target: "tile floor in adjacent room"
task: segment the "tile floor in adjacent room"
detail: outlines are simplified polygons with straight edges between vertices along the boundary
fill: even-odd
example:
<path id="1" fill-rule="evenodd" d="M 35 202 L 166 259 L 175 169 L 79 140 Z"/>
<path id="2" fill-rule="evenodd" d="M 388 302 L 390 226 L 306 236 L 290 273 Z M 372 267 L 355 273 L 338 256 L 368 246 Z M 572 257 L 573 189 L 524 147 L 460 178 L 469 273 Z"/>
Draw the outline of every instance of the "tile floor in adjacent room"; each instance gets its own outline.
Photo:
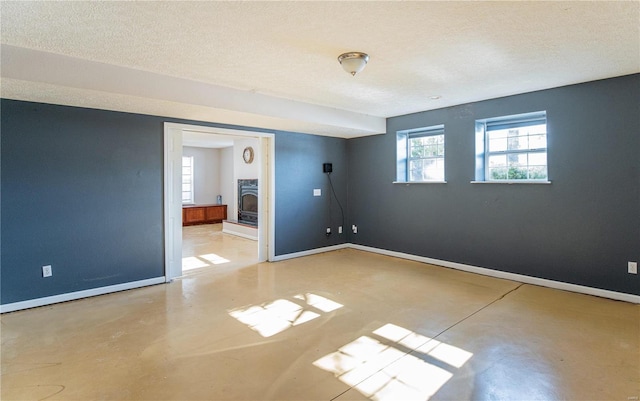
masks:
<path id="1" fill-rule="evenodd" d="M 456 400 L 633 400 L 640 395 L 640 305 L 517 283 L 370 253 L 347 249 L 275 263 L 233 263 L 233 252 L 200 244 L 193 255 L 214 255 L 231 261 L 194 269 L 171 283 L 1 315 L 2 356 L 1 399 L 9 400 Z M 250 241 L 221 234 L 227 242 L 250 246 Z M 235 251 L 249 258 L 245 251 Z"/>

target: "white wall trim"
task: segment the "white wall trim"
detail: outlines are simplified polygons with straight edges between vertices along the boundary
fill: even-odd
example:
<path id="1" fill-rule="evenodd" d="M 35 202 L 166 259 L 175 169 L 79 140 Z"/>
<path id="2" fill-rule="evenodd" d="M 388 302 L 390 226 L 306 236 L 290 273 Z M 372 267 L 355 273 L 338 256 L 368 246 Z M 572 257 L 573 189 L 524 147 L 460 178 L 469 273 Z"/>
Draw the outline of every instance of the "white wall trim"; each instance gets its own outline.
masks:
<path id="1" fill-rule="evenodd" d="M 180 183 L 179 179 L 182 151 L 182 138 L 183 132 L 189 132 L 249 138 L 258 138 L 260 142 L 260 152 L 259 181 L 260 179 L 258 205 L 259 221 L 266 222 L 259 225 L 258 232 L 258 262 L 271 261 L 271 256 L 275 256 L 275 133 L 271 132 L 253 131 L 249 129 L 231 129 L 178 123 L 164 122 L 164 195 L 164 225 L 165 237 L 164 241 L 165 253 L 165 275 L 167 282 L 182 275 L 182 205 L 180 199 Z"/>
<path id="2" fill-rule="evenodd" d="M 232 235 L 243 238 L 255 241 L 258 241 L 258 237 L 256 236 L 251 235 L 238 232 L 227 229 L 223 229 L 222 232 L 227 234 Z"/>
<path id="3" fill-rule="evenodd" d="M 163 210 L 164 220 L 163 224 L 164 234 L 165 279 L 168 283 L 175 277 L 182 275 L 182 224 L 181 177 L 182 136 L 182 129 L 179 125 L 165 122 L 164 127 L 163 174 Z"/>
<path id="4" fill-rule="evenodd" d="M 585 294 L 638 304 L 640 304 L 640 296 L 636 295 L 600 289 L 568 283 L 517 274 L 453 262 L 446 261 L 409 254 L 349 243 L 347 247 L 355 249 L 420 262 L 488 276 L 556 289 Z"/>
<path id="5" fill-rule="evenodd" d="M 325 247 L 308 250 L 294 253 L 279 255 L 274 257 L 272 261 L 280 261 L 312 255 L 327 252 L 348 248 L 352 244 L 346 243 L 342 244 L 331 246 Z"/>
<path id="6" fill-rule="evenodd" d="M 446 267 L 477 274 L 551 288 L 601 297 L 637 304 L 640 304 L 640 296 L 550 280 L 494 270 L 470 265 L 436 259 L 349 243 L 342 244 L 276 256 L 271 259 L 275 262 L 348 248 L 430 264 Z M 0 313 L 5 313 L 42 306 L 121 291 L 159 284 L 167 282 L 164 276 L 155 278 L 108 286 L 13 303 L 0 305 Z"/>
<path id="7" fill-rule="evenodd" d="M 0 313 L 10 312 L 69 301 L 106 294 L 158 284 L 165 283 L 165 277 L 158 277 L 156 278 L 148 279 L 108 286 L 85 290 L 46 297 L 12 303 L 8 304 L 0 305 Z"/>

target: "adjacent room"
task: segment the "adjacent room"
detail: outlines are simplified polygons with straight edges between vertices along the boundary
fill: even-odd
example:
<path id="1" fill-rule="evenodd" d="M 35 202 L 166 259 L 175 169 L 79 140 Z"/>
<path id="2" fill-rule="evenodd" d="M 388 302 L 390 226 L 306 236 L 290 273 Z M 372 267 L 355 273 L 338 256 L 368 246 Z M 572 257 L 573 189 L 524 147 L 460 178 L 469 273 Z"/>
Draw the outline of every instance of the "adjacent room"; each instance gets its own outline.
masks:
<path id="1" fill-rule="evenodd" d="M 260 155 L 255 154 L 260 150 L 258 138 L 211 134 L 204 132 L 184 132 L 182 139 L 181 202 L 182 206 L 182 273 L 198 271 L 204 268 L 226 268 L 244 266 L 256 263 L 258 259 L 258 186 Z"/>
<path id="2" fill-rule="evenodd" d="M 636 1 L 468 2 L 463 1 L 387 2 L 89 2 L 1 1 L 0 176 L 0 399 L 10 400 L 637 400 L 640 396 L 640 128 L 640 3 Z"/>

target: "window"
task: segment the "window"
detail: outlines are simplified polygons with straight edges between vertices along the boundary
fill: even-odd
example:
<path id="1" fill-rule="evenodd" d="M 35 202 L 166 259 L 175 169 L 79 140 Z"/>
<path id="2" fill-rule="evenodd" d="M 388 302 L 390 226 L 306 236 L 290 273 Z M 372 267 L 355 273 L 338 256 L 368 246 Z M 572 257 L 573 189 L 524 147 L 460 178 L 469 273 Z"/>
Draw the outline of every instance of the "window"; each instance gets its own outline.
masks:
<path id="1" fill-rule="evenodd" d="M 397 181 L 402 182 L 444 182 L 445 178 L 445 144 L 444 125 L 430 127 L 398 132 L 397 136 L 398 140 L 398 158 Z"/>
<path id="2" fill-rule="evenodd" d="M 480 120 L 476 120 L 476 181 L 540 181 L 547 182 L 548 178 L 547 169 L 547 143 L 546 112 L 538 112 Z"/>
<path id="3" fill-rule="evenodd" d="M 182 204 L 194 204 L 193 175 L 193 156 L 182 156 Z"/>

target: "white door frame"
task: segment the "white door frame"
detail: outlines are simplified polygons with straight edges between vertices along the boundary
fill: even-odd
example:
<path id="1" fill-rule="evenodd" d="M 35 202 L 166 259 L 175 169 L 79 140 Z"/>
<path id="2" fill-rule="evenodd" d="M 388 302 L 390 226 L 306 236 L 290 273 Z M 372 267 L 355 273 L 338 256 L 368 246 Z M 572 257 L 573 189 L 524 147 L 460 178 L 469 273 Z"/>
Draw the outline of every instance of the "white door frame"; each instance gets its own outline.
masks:
<path id="1" fill-rule="evenodd" d="M 251 137 L 260 139 L 260 153 L 259 177 L 258 218 L 260 223 L 258 229 L 258 262 L 273 261 L 275 257 L 275 165 L 274 161 L 275 147 L 275 134 L 246 130 L 229 129 L 174 123 L 164 122 L 164 237 L 165 259 L 165 281 L 169 282 L 174 278 L 182 275 L 182 209 L 181 186 L 182 146 L 182 132 L 186 131 L 219 135 Z"/>

